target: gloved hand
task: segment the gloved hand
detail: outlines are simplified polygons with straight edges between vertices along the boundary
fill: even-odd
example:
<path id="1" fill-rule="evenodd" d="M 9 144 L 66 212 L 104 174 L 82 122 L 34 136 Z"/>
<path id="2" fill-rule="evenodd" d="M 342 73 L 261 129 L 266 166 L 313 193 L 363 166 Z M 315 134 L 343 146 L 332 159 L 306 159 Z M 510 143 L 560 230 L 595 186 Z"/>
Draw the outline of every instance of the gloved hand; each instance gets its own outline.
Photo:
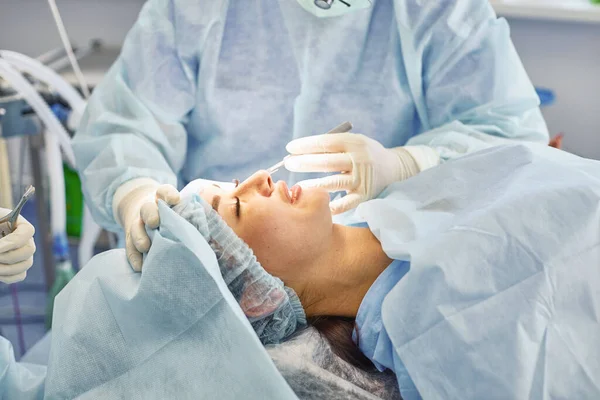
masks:
<path id="1" fill-rule="evenodd" d="M 285 160 L 285 168 L 294 172 L 343 172 L 339 174 L 317 179 L 306 180 L 298 183 L 301 187 L 320 187 L 332 192 L 343 190 L 347 192 L 346 196 L 330 203 L 332 214 L 339 214 L 355 207 L 360 203 L 378 196 L 389 184 L 409 178 L 423 170 L 439 164 L 439 155 L 433 148 L 426 146 L 406 146 L 388 149 L 375 140 L 361 134 L 349 133 L 319 135 L 296 139 L 288 144 L 285 149 L 292 155 Z"/>
<path id="2" fill-rule="evenodd" d="M 151 243 L 145 228 L 155 229 L 159 226 L 160 220 L 157 203 L 159 199 L 164 201 L 170 206 L 178 205 L 180 199 L 180 195 L 177 189 L 171 185 L 160 185 L 156 182 L 144 179 L 128 182 L 118 189 L 113 204 L 113 212 L 117 221 L 124 229 L 126 236 L 126 253 L 130 264 L 135 271 L 141 271 L 143 263 L 143 254 L 149 251 Z"/>
<path id="3" fill-rule="evenodd" d="M 18 282 L 24 280 L 28 269 L 33 265 L 33 258 L 36 248 L 33 238 L 35 231 L 34 227 L 22 216 L 18 218 L 16 228 L 13 232 L 0 239 L 0 281 L 8 284 Z M 11 210 L 0 207 L 0 217 L 7 215 Z"/>

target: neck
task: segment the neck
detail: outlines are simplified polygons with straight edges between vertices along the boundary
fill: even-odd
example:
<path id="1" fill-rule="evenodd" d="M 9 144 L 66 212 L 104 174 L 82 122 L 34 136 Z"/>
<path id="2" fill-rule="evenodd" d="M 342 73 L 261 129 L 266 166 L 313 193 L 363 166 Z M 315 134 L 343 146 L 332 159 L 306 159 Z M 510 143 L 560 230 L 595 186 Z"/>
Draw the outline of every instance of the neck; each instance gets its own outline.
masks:
<path id="1" fill-rule="evenodd" d="M 380 243 L 368 228 L 349 227 L 335 224 L 333 228 L 332 240 L 326 251 L 314 260 L 306 271 L 307 281 L 297 289 L 308 317 L 317 316 L 332 316 L 355 317 L 362 300 L 375 280 L 392 261 L 384 253 Z"/>

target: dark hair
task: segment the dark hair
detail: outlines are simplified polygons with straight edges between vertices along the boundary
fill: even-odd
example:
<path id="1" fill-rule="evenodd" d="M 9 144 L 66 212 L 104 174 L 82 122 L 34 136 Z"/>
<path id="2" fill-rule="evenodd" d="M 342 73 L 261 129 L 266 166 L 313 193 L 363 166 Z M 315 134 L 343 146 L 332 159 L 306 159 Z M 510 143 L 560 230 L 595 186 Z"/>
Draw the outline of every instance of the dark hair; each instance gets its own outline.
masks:
<path id="1" fill-rule="evenodd" d="M 308 318 L 308 324 L 314 327 L 329 344 L 336 355 L 345 361 L 354 366 L 366 371 L 371 371 L 375 369 L 373 364 L 361 351 L 352 338 L 352 334 L 355 327 L 355 320 L 351 318 L 332 316 L 319 316 Z"/>

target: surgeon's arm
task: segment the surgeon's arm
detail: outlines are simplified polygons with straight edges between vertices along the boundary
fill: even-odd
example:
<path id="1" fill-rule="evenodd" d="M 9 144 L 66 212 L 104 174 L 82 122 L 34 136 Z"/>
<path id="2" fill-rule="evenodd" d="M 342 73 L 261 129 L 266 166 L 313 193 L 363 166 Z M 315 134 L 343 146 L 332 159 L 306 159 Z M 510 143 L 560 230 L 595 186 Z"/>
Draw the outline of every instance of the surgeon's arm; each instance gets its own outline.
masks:
<path id="1" fill-rule="evenodd" d="M 403 54 L 417 111 L 423 126 L 423 132 L 410 140 L 407 145 L 429 145 L 439 152 L 442 160 L 450 159 L 490 146 L 516 140 L 547 144 L 549 139 L 546 125 L 539 109 L 539 100 L 510 39 L 509 28 L 505 20 L 497 18 L 488 1 L 476 0 L 457 0 L 422 2 L 415 0 L 404 0 L 396 8 Z"/>
<path id="2" fill-rule="evenodd" d="M 156 187 L 160 184 L 177 185 L 177 175 L 181 169 L 186 155 L 187 135 L 185 127 L 189 113 L 195 102 L 195 58 L 191 53 L 186 55 L 181 42 L 181 33 L 176 32 L 174 20 L 176 8 L 167 0 L 150 0 L 144 7 L 137 22 L 127 36 L 120 56 L 102 83 L 95 89 L 73 142 L 78 166 L 86 199 L 96 220 L 104 227 L 113 230 L 119 229 L 113 210 L 113 200 L 115 193 L 125 183 L 137 179 L 144 185 Z M 125 195 L 121 189 L 120 198 Z"/>

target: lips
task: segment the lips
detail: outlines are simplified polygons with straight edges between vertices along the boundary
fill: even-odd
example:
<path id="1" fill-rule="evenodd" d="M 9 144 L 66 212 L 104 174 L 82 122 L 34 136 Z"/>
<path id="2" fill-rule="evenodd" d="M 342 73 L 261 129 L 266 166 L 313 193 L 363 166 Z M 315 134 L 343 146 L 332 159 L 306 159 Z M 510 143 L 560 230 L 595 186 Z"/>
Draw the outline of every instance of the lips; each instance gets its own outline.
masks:
<path id="1" fill-rule="evenodd" d="M 284 181 L 280 181 L 278 182 L 277 183 L 277 188 L 282 196 L 284 196 L 291 204 L 292 202 L 292 197 L 291 192 L 287 185 Z"/>
<path id="2" fill-rule="evenodd" d="M 294 204 L 299 198 L 301 194 L 302 190 L 300 186 L 296 185 L 292 186 L 292 188 L 288 188 L 287 184 L 283 181 L 279 181 L 278 184 L 278 188 L 282 196 L 286 198 L 291 203 L 289 204 Z"/>
<path id="3" fill-rule="evenodd" d="M 302 190 L 301 186 L 297 185 L 295 185 L 290 189 L 291 195 L 291 203 L 293 204 L 297 202 L 302 192 Z"/>

